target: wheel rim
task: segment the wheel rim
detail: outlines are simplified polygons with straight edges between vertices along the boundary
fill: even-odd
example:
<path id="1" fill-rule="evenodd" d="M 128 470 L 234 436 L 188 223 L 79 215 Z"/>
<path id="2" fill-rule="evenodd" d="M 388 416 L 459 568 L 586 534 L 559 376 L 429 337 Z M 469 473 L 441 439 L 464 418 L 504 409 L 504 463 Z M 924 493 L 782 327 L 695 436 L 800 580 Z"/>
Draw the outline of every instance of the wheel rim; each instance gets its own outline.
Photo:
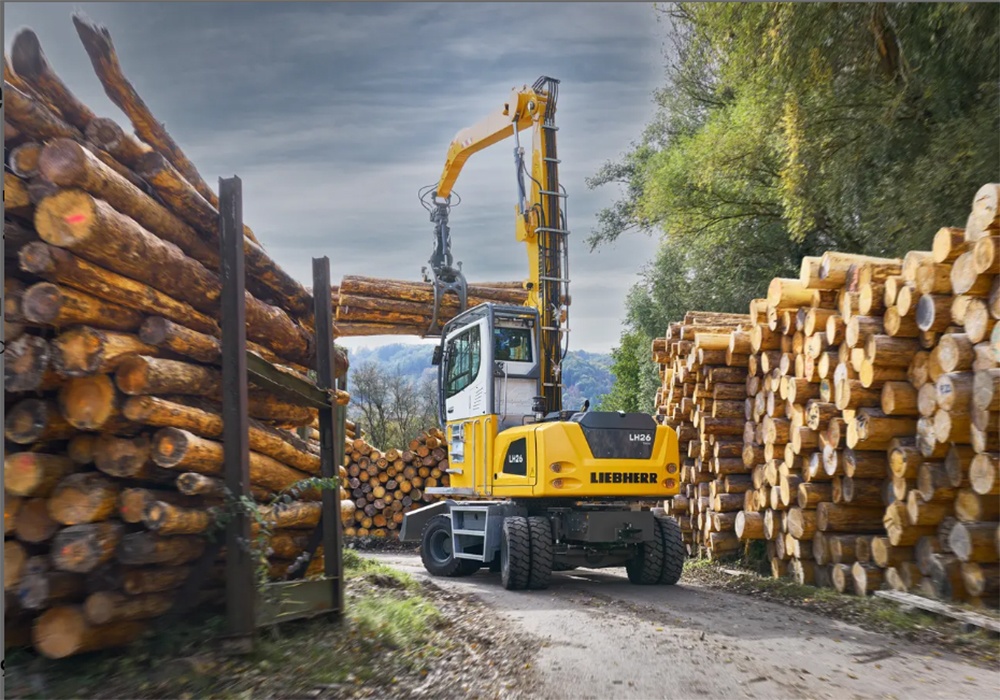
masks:
<path id="1" fill-rule="evenodd" d="M 450 533 L 444 530 L 440 530 L 432 534 L 429 540 L 428 552 L 433 560 L 439 564 L 447 564 L 452 558 L 452 543 Z"/>

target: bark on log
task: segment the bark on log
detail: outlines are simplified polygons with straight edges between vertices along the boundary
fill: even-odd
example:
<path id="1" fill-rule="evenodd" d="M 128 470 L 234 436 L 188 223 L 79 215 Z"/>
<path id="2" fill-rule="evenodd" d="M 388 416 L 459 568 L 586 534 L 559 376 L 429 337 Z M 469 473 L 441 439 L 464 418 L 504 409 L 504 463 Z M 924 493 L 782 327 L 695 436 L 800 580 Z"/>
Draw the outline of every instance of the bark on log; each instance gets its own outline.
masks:
<path id="1" fill-rule="evenodd" d="M 122 563 L 130 566 L 159 564 L 166 566 L 177 566 L 197 559 L 204 551 L 205 539 L 197 536 L 178 536 L 164 537 L 148 532 L 138 532 L 125 535 L 118 547 L 117 556 Z"/>
<path id="2" fill-rule="evenodd" d="M 40 241 L 26 244 L 19 252 L 20 266 L 22 270 L 38 275 L 50 282 L 68 286 L 99 298 L 128 308 L 169 318 L 196 330 L 207 333 L 219 333 L 219 327 L 216 321 L 185 303 L 176 300 L 150 286 L 104 269 L 65 250 Z"/>
<path id="3" fill-rule="evenodd" d="M 191 189 L 191 185 L 180 175 L 160 153 L 152 152 L 142 156 L 136 170 L 156 191 L 162 200 L 168 203 L 178 215 L 201 232 L 208 241 L 218 244 L 218 201 L 209 201 Z M 303 318 L 311 318 L 313 301 L 311 294 L 272 260 L 259 245 L 251 229 L 244 224 L 244 251 L 248 275 L 247 282 L 249 288 L 258 296 L 271 299 L 280 306 Z"/>
<path id="4" fill-rule="evenodd" d="M 180 428 L 205 437 L 221 437 L 223 427 L 221 415 L 218 411 L 210 411 L 207 406 L 197 408 L 151 396 L 138 396 L 127 399 L 123 407 L 123 413 L 128 419 L 151 426 Z M 269 456 L 290 466 L 315 475 L 320 473 L 320 457 L 311 452 L 307 443 L 288 432 L 275 429 L 251 419 L 250 423 L 249 438 L 251 450 Z"/>
<path id="5" fill-rule="evenodd" d="M 3 188 L 4 206 L 5 214 L 13 213 L 29 219 L 33 210 L 33 206 L 27 189 L 26 182 L 13 173 L 5 171 Z"/>
<path id="6" fill-rule="evenodd" d="M 89 624 L 96 625 L 106 625 L 125 621 L 146 619 L 158 617 L 168 612 L 174 604 L 174 597 L 168 594 L 160 593 L 143 594 L 136 596 L 123 595 L 113 591 L 102 591 L 89 595 L 83 605 L 84 614 Z"/>
<path id="7" fill-rule="evenodd" d="M 187 224 L 127 179 L 107 166 L 80 144 L 68 139 L 59 139 L 46 144 L 39 162 L 40 171 L 47 180 L 64 188 L 78 188 L 105 202 L 119 212 L 129 217 L 146 230 L 177 246 L 187 255 L 211 269 L 219 269 L 219 251 L 207 243 Z"/>
<path id="8" fill-rule="evenodd" d="M 162 535 L 191 535 L 204 533 L 211 527 L 215 519 L 214 512 L 205 509 L 185 508 L 161 501 L 154 501 L 146 506 L 143 516 L 143 522 L 148 529 Z"/>
<path id="9" fill-rule="evenodd" d="M 134 136 L 123 130 L 116 122 L 108 118 L 95 118 L 86 126 L 85 135 L 90 142 L 112 155 L 117 161 L 134 170 L 140 157 L 151 150 L 149 145 L 144 143 Z"/>
<path id="10" fill-rule="evenodd" d="M 103 300 L 67 286 L 56 285 L 48 282 L 41 282 L 26 289 L 22 298 L 22 308 L 26 319 L 33 323 L 57 327 L 63 327 L 76 324 L 95 325 L 111 330 L 130 331 L 137 329 L 142 322 L 142 315 L 138 312 L 120 305 Z"/>
<path id="11" fill-rule="evenodd" d="M 76 13 L 73 18 L 76 30 L 107 95 L 130 119 L 138 137 L 166 156 L 203 197 L 217 201 L 216 196 L 201 177 L 197 169 L 149 109 L 124 73 L 107 29 L 88 22 Z"/>
<path id="12" fill-rule="evenodd" d="M 222 473 L 223 459 L 223 449 L 221 443 L 205 439 L 183 430 L 172 428 L 163 428 L 155 434 L 153 440 L 153 460 L 162 467 L 180 470 L 192 471 L 209 475 L 217 475 Z M 289 467 L 269 457 L 255 452 L 250 452 L 250 477 L 252 483 L 271 491 L 281 491 L 304 479 L 308 478 L 308 474 Z M 315 497 L 308 500 L 316 500 L 317 494 L 309 494 Z"/>
<path id="13" fill-rule="evenodd" d="M 4 117 L 13 121 L 24 133 L 37 140 L 46 140 L 56 138 L 67 138 L 82 140 L 83 134 L 52 111 L 38 98 L 15 87 L 5 79 L 4 84 Z"/>
<path id="14" fill-rule="evenodd" d="M 46 611 L 35 621 L 32 634 L 34 646 L 43 655 L 51 659 L 59 659 L 81 653 L 125 645 L 137 639 L 146 628 L 141 622 L 123 621 L 114 624 L 102 625 L 92 625 L 88 623 L 81 606 L 59 606 Z"/>
<path id="15" fill-rule="evenodd" d="M 116 371 L 115 380 L 119 389 L 129 395 L 158 395 L 169 394 L 202 396 L 221 401 L 221 371 L 211 368 L 179 361 L 154 358 L 143 355 L 132 355 L 124 360 Z M 294 425 L 309 425 L 312 421 L 315 410 L 296 405 L 259 390 L 251 390 L 249 397 L 249 412 L 252 417 Z"/>
<path id="16" fill-rule="evenodd" d="M 67 377 L 76 377 L 113 372 L 124 359 L 132 354 L 156 355 L 159 351 L 156 347 L 145 343 L 136 335 L 100 329 L 87 326 L 78 326 L 61 334 L 52 341 L 54 370 Z"/>
<path id="17" fill-rule="evenodd" d="M 82 131 L 95 116 L 93 112 L 71 92 L 51 67 L 42 49 L 37 35 L 29 27 L 21 30 L 15 35 L 11 51 L 11 64 L 19 77 L 32 85 L 34 89 L 58 106 L 65 120 Z"/>

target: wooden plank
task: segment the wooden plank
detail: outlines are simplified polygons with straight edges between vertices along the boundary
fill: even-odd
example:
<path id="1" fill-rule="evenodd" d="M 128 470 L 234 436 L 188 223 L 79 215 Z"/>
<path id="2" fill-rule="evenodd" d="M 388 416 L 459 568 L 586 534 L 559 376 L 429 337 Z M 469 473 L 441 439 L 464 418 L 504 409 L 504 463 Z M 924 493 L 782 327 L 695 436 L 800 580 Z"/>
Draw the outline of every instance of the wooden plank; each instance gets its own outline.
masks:
<path id="1" fill-rule="evenodd" d="M 1000 620 L 995 620 L 980 614 L 962 610 L 950 605 L 911 594 L 897 591 L 888 591 L 880 590 L 873 594 L 898 604 L 918 608 L 925 611 L 941 615 L 1000 634 Z"/>

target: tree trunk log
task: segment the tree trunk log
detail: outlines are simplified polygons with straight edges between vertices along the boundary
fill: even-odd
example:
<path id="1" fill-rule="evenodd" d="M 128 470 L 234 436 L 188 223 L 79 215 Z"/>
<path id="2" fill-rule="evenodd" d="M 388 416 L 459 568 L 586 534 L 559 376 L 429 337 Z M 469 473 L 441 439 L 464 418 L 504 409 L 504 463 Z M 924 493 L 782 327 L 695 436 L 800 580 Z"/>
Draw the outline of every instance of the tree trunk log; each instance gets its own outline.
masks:
<path id="1" fill-rule="evenodd" d="M 23 246 L 19 255 L 21 269 L 40 276 L 51 282 L 76 288 L 86 293 L 121 306 L 146 313 L 151 313 L 167 317 L 203 332 L 219 333 L 218 323 L 208 316 L 197 311 L 187 303 L 181 302 L 147 285 L 102 268 L 65 250 L 40 241 Z M 107 327 L 101 322 L 100 327 Z"/>
<path id="2" fill-rule="evenodd" d="M 110 154 L 125 166 L 134 170 L 140 157 L 151 150 L 149 146 L 125 131 L 110 118 L 95 118 L 89 122 L 85 130 L 85 135 L 89 141 Z"/>
<path id="3" fill-rule="evenodd" d="M 48 510 L 53 519 L 65 525 L 75 525 L 105 520 L 116 512 L 119 490 L 119 486 L 102 475 L 93 472 L 72 474 L 66 477 L 57 485 L 48 502 Z"/>
<path id="4" fill-rule="evenodd" d="M 11 120 L 29 137 L 40 141 L 57 138 L 69 138 L 83 141 L 83 134 L 56 114 L 40 99 L 17 88 L 5 79 L 4 84 L 4 117 Z"/>
<path id="5" fill-rule="evenodd" d="M 222 473 L 223 459 L 223 449 L 221 443 L 201 438 L 189 432 L 175 428 L 164 428 L 157 432 L 153 439 L 153 460 L 160 466 L 177 470 L 187 470 L 210 475 L 218 475 Z M 269 457 L 255 452 L 250 452 L 250 477 L 253 484 L 272 491 L 281 491 L 304 479 L 308 478 L 308 474 L 289 467 Z M 316 498 L 318 494 L 310 494 Z"/>
<path id="6" fill-rule="evenodd" d="M 142 322 L 142 315 L 137 311 L 106 301 L 69 287 L 43 282 L 34 285 L 25 290 L 21 300 L 24 316 L 29 322 L 51 326 L 60 327 L 78 324 L 93 325 L 112 330 L 129 331 L 137 329 Z"/>
<path id="7" fill-rule="evenodd" d="M 113 372 L 128 355 L 135 354 L 157 355 L 158 351 L 156 347 L 143 343 L 137 335 L 104 330 L 87 326 L 78 326 L 61 334 L 52 342 L 53 354 L 53 367 L 63 376 L 76 377 Z"/>
<path id="8" fill-rule="evenodd" d="M 219 437 L 222 433 L 222 419 L 220 414 L 205 407 L 197 408 L 150 396 L 137 396 L 128 399 L 123 408 L 124 415 L 131 420 L 151 426 L 180 428 L 205 437 Z M 251 449 L 300 470 L 316 475 L 320 474 L 320 463 L 319 456 L 311 452 L 307 443 L 288 432 L 275 429 L 251 419 L 249 437 Z"/>
<path id="9" fill-rule="evenodd" d="M 143 517 L 143 522 L 148 529 L 156 532 L 161 535 L 191 535 L 204 533 L 211 527 L 215 519 L 212 513 L 204 509 L 184 508 L 161 501 L 155 501 L 146 505 Z"/>
<path id="10" fill-rule="evenodd" d="M 129 395 L 152 395 L 173 394 L 209 397 L 217 401 L 221 400 L 221 371 L 211 368 L 179 361 L 153 358 L 141 355 L 134 355 L 125 359 L 116 371 L 116 383 L 120 390 Z M 249 397 L 249 414 L 255 418 L 276 421 L 291 425 L 307 425 L 312 422 L 315 410 L 283 401 L 263 391 L 251 390 Z"/>
<path id="11" fill-rule="evenodd" d="M 78 143 L 67 139 L 61 139 L 47 143 L 42 153 L 39 164 L 41 172 L 48 181 L 65 188 L 78 188 L 102 200 L 122 214 L 132 219 L 140 227 L 179 247 L 185 254 L 212 269 L 218 269 L 220 252 L 201 239 L 195 231 L 150 197 L 137 186 L 108 166 Z"/>
<path id="12" fill-rule="evenodd" d="M 64 528 L 53 539 L 50 557 L 55 568 L 65 571 L 80 573 L 87 573 L 113 558 L 117 546 L 124 534 L 124 526 L 115 520 L 95 523 L 76 525 Z"/>
<path id="13" fill-rule="evenodd" d="M 20 496 L 47 497 L 59 481 L 67 474 L 74 470 L 77 466 L 66 456 L 35 452 L 8 452 L 4 459 L 4 490 L 9 494 Z"/>
<path id="14" fill-rule="evenodd" d="M 41 399 L 24 399 L 7 410 L 5 418 L 5 437 L 16 444 L 27 444 L 68 439 L 76 433 L 77 429 L 65 420 L 54 401 Z"/>
<path id="15" fill-rule="evenodd" d="M 126 621 L 101 626 L 88 624 L 81 606 L 59 606 L 46 611 L 35 621 L 32 636 L 35 648 L 43 655 L 51 659 L 58 659 L 86 652 L 126 645 L 139 637 L 146 627 L 140 622 Z"/>
<path id="16" fill-rule="evenodd" d="M 156 564 L 166 566 L 178 566 L 197 559 L 204 551 L 205 539 L 197 536 L 175 536 L 165 537 L 149 532 L 138 532 L 124 536 L 118 548 L 117 555 L 122 563 L 129 566 Z"/>

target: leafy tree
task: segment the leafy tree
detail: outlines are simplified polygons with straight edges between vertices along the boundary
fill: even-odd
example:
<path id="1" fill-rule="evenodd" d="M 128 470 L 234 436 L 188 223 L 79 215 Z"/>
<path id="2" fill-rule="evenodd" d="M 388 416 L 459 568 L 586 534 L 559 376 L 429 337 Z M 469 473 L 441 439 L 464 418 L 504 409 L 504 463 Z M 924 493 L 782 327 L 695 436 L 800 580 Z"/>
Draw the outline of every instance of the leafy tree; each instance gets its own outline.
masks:
<path id="1" fill-rule="evenodd" d="M 603 397 L 599 405 L 599 410 L 634 412 L 651 412 L 655 391 L 659 384 L 656 368 L 651 359 L 650 350 L 651 338 L 640 331 L 630 331 L 622 334 L 620 346 L 612 350 L 612 363 L 611 370 L 617 379 L 610 392 Z"/>
<path id="2" fill-rule="evenodd" d="M 385 366 L 373 361 L 367 361 L 352 370 L 351 385 L 351 412 L 355 420 L 365 431 L 369 442 L 380 449 L 403 445 L 422 430 L 438 423 L 436 404 L 436 392 L 428 391 L 429 381 L 412 379 L 398 366 Z"/>
<path id="3" fill-rule="evenodd" d="M 655 94 L 659 111 L 630 150 L 619 161 L 605 164 L 588 182 L 590 187 L 617 185 L 622 196 L 601 214 L 589 242 L 593 248 L 633 231 L 661 234 L 660 250 L 628 298 L 627 330 L 657 336 L 689 309 L 744 312 L 750 299 L 761 296 L 772 276 L 796 276 L 801 258 L 831 249 L 891 256 L 927 247 L 939 226 L 964 224 L 974 192 L 1000 174 L 1000 5 L 952 3 L 679 3 L 658 7 L 659 18 L 669 27 L 665 86 Z M 631 386 L 634 366 L 617 362 Z"/>

